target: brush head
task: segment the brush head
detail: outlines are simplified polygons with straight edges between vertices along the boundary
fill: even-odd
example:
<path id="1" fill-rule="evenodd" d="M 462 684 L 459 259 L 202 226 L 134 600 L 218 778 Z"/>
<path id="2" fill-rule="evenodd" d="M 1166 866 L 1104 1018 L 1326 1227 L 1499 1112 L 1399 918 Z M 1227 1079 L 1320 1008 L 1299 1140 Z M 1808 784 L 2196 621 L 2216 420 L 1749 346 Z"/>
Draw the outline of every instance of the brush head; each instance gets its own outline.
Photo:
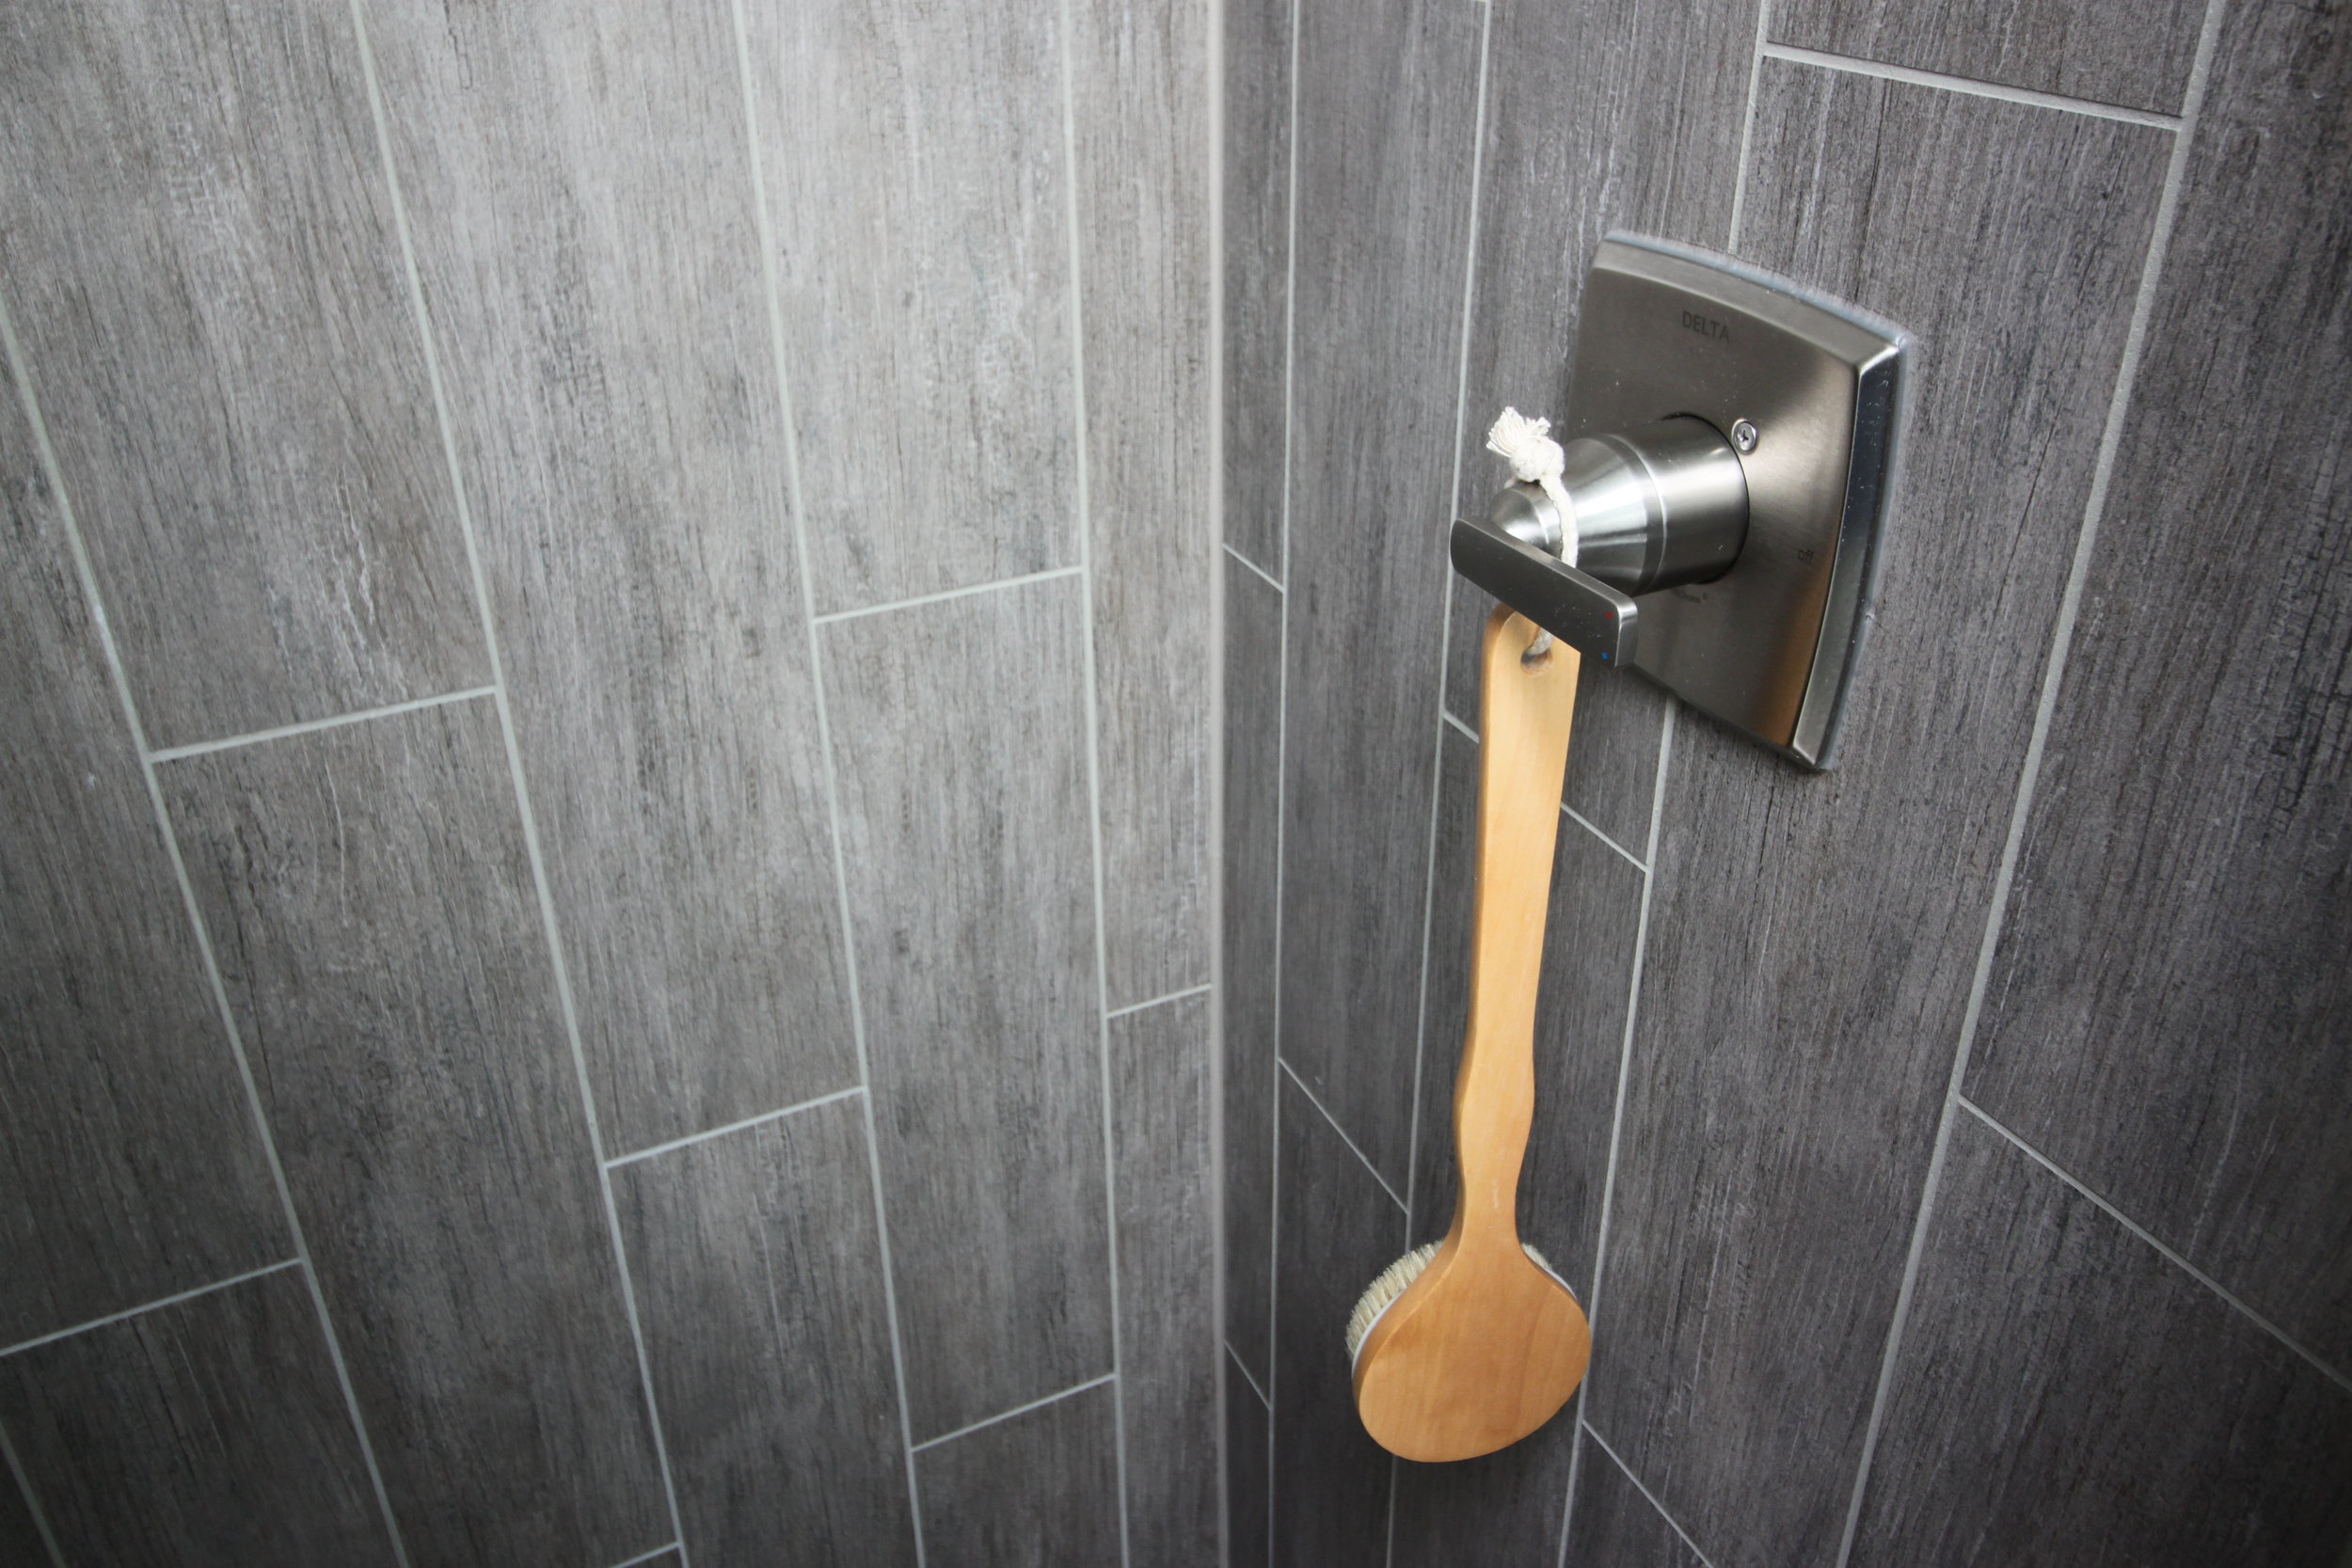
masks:
<path id="1" fill-rule="evenodd" d="M 1409 1252 L 1384 1270 L 1359 1298 L 1350 1315 L 1346 1329 L 1346 1347 L 1352 1366 L 1371 1330 L 1384 1313 L 1425 1270 L 1443 1243 L 1431 1242 Z M 1557 1273 L 1535 1246 L 1522 1242 L 1523 1251 L 1547 1274 L 1559 1280 Z M 1562 1279 L 1561 1285 L 1574 1297 L 1574 1292 Z"/>

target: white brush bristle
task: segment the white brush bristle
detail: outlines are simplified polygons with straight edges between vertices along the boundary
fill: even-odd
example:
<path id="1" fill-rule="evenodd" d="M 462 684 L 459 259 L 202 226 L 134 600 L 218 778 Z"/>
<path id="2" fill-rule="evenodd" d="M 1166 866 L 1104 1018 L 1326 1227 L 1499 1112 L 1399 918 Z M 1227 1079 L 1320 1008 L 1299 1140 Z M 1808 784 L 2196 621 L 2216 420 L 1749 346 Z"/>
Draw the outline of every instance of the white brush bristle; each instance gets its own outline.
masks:
<path id="1" fill-rule="evenodd" d="M 1442 1243 L 1432 1242 L 1411 1251 L 1389 1266 L 1361 1295 L 1351 1313 L 1346 1329 L 1346 1345 L 1351 1367 L 1370 1332 L 1386 1309 L 1401 1297 L 1435 1257 Z M 1560 1276 L 1537 1248 L 1523 1242 L 1522 1245 L 1531 1259 L 1557 1281 Z"/>

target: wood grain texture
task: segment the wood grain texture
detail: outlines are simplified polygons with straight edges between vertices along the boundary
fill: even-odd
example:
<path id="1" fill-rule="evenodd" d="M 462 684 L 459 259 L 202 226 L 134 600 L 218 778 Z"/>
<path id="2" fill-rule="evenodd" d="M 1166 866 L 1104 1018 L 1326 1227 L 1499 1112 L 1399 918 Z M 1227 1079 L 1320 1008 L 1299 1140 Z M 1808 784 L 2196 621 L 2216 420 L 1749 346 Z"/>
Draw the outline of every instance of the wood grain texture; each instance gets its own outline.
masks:
<path id="1" fill-rule="evenodd" d="M 0 99 L 0 272 L 151 745 L 183 743 L 471 687 L 487 678 L 463 551 L 347 8 L 330 0 L 260 9 L 212 2 L 158 12 L 135 5 L 13 8 L 0 24 L 8 89 Z"/>
<path id="2" fill-rule="evenodd" d="M 2352 155 L 2352 126 L 2340 108 L 2352 86 L 2352 40 L 2311 12 L 2260 6 L 2230 13 L 2058 704 L 1968 1084 L 1979 1102 L 2339 1369 L 2352 1371 L 2352 1043 L 2344 1027 L 2352 984 L 2342 959 L 2352 942 L 2352 792 L 2343 720 L 2351 696 L 2352 538 L 2352 420 L 2341 395 L 2352 370 L 2352 197 L 2340 174 Z M 2232 547 L 2213 546 L 2215 518 L 2228 518 Z"/>
<path id="3" fill-rule="evenodd" d="M 1264 1386 L 1270 1357 L 1276 1028 L 1282 602 L 1279 594 L 1252 570 L 1228 557 L 1225 593 L 1224 907 L 1224 1163 L 1226 1278 L 1225 1334 L 1241 1364 Z"/>
<path id="4" fill-rule="evenodd" d="M 609 1145 L 615 1153 L 694 1133 L 850 1085 L 856 1069 L 805 622 L 786 483 L 790 466 L 763 283 L 733 30 L 725 6 L 485 5 L 453 13 L 373 2 L 365 7 L 496 618 L 509 694 Z"/>
<path id="5" fill-rule="evenodd" d="M 977 0 L 746 7 L 753 101 L 775 237 L 785 346 L 818 610 L 850 610 L 1073 563 L 1077 561 L 1077 454 L 1061 58 L 1055 7 L 1005 8 Z"/>
<path id="6" fill-rule="evenodd" d="M 1756 261 L 1899 320 L 1919 335 L 1903 480 L 1885 534 L 1872 641 L 1849 697 L 1841 768 L 1804 774 L 1703 720 L 1677 726 L 1629 1082 L 1589 1417 L 1718 1567 L 1826 1562 L 1835 1553 L 1981 933 L 2058 602 L 2077 531 L 2169 148 L 2160 131 L 1766 61 L 1760 85 L 1743 249 Z"/>
<path id="7" fill-rule="evenodd" d="M 1568 1519 L 1566 1568 L 1707 1568 L 1703 1562 L 1609 1452 L 1587 1434 L 1576 1495 Z"/>
<path id="8" fill-rule="evenodd" d="M 1269 1481 L 1269 1409 L 1230 1354 L 1225 1365 L 1226 1447 L 1225 1450 L 1229 1568 L 1268 1568 L 1270 1545 Z"/>
<path id="9" fill-rule="evenodd" d="M 1224 540 L 1279 581 L 1283 571 L 1284 472 L 1287 445 L 1291 135 L 1294 0 L 1234 0 L 1223 9 L 1223 367 Z"/>
<path id="10" fill-rule="evenodd" d="M 1500 7 L 1494 18 L 1457 508 L 1479 515 L 1507 475 L 1502 461 L 1484 449 L 1485 431 L 1505 405 L 1561 420 L 1570 408 L 1567 381 L 1583 279 L 1600 237 L 1614 228 L 1720 248 L 1727 241 L 1755 30 L 1755 0 L 1702 0 L 1688 6 L 1613 5 L 1606 0 L 1568 0 L 1567 4 Z M 1637 855 L 1647 828 L 1660 722 L 1668 699 L 1648 683 L 1594 668 L 1585 673 L 1565 801 Z M 1447 703 L 1474 728 L 1478 698 L 1474 635 L 1492 601 L 1479 589 L 1454 578 Z"/>
<path id="11" fill-rule="evenodd" d="M 414 1562 L 470 1564 L 546 1560 L 615 1563 L 670 1538 L 668 1515 L 574 1063 L 565 1040 L 495 710 L 477 699 L 173 762 L 162 778 L 361 1409 Z"/>
<path id="12" fill-rule="evenodd" d="M 1121 1390 L 1126 1435 L 1128 1544 L 1133 1561 L 1213 1568 L 1218 1561 L 1218 1379 L 1210 1093 L 1211 999 L 1200 994 L 1118 1017 L 1110 1022 L 1120 1282 Z"/>
<path id="13" fill-rule="evenodd" d="M 2344 1456 L 2352 1450 L 2352 1396 L 1970 1114 L 1956 1124 L 1852 1557 L 1857 1568 L 2197 1563 L 2267 1568 L 2336 1568 L 2352 1541 L 2352 1492 L 2344 1487 Z"/>
<path id="14" fill-rule="evenodd" d="M 0 509 L 8 569 L 0 575 L 0 1344 L 15 1343 L 285 1259 L 292 1251 L 278 1197 L 101 645 L 95 617 L 78 584 L 63 523 L 11 382 L 0 399 Z"/>
<path id="15" fill-rule="evenodd" d="M 915 1544 L 862 1106 L 853 1097 L 616 1167 L 612 1182 L 679 1506 L 683 1537 L 696 1561 L 716 1566 L 805 1561 L 866 1568 L 914 1563 Z"/>
<path id="16" fill-rule="evenodd" d="M 1121 1561 L 1112 1388 L 1104 1384 L 921 1451 L 916 1455 L 927 1562 L 934 1568 L 1111 1568 Z"/>
<path id="17" fill-rule="evenodd" d="M 1573 821 L 1562 824 L 1548 917 L 1549 931 L 1537 1002 L 1535 1111 L 1520 1188 L 1520 1231 L 1589 1304 L 1641 892 L 1641 871 Z M 1440 1466 L 1403 1465 L 1397 1475 L 1392 1563 L 1398 1568 L 1451 1563 L 1467 1532 L 1500 1560 L 1550 1561 L 1556 1557 L 1574 1435 L 1573 1406 L 1520 1443 L 1479 1460 Z M 1478 748 L 1456 732 L 1446 739 L 1434 902 L 1414 1208 L 1416 1240 L 1427 1240 L 1453 1208 L 1455 1180 L 1449 1112 L 1458 1047 L 1465 1023 Z M 1593 686 L 1589 675 L 1580 687 L 1579 714 Z"/>
<path id="18" fill-rule="evenodd" d="M 392 1568 L 394 1552 L 307 1284 L 298 1269 L 285 1269 L 0 1359 L 0 1417 L 67 1561 L 77 1565 L 172 1563 L 224 1568 L 311 1568 L 315 1563 Z M 8 1560 L 30 1566 L 48 1560 L 42 1554 Z"/>
<path id="19" fill-rule="evenodd" d="M 1064 578 L 828 625 L 821 657 L 836 738 L 841 806 L 883 1183 L 915 1441 L 937 1436 L 1112 1370 L 1102 1070 L 1086 782 L 1081 581 Z"/>
<path id="20" fill-rule="evenodd" d="M 2164 113 L 2180 112 L 2205 7 L 2197 0 L 2160 0 L 2151 7 L 2058 0 L 1945 0 L 1931 7 L 1900 4 L 1898 0 L 1784 0 L 1772 6 L 1769 26 L 1772 41 L 1963 77 Z"/>
<path id="21" fill-rule="evenodd" d="M 1289 608 L 1281 1053 L 1396 1189 L 1407 1180 L 1424 898 L 1441 675 L 1441 610 L 1448 577 L 1443 542 L 1454 432 L 1458 354 L 1482 8 L 1380 2 L 1342 11 L 1305 8 L 1301 16 L 1295 388 Z"/>
<path id="22" fill-rule="evenodd" d="M 1285 1076 L 1280 1085 L 1279 1125 L 1280 1160 L 1274 1428 L 1272 1560 L 1280 1564 L 1371 1563 L 1384 1560 L 1391 1459 L 1365 1432 L 1356 1414 L 1345 1341 L 1347 1317 L 1362 1291 L 1405 1250 L 1403 1213 L 1314 1104 Z"/>
<path id="23" fill-rule="evenodd" d="M 31 1504 L 11 1472 L 0 1465 L 0 1560 L 28 1568 L 56 1568 L 56 1561 L 32 1513 Z"/>
<path id="24" fill-rule="evenodd" d="M 1210 974 L 1208 883 L 1211 701 L 1215 662 L 1209 605 L 1213 573 L 1221 571 L 1211 454 L 1211 254 L 1207 5 L 1169 3 L 1131 8 L 1072 7 L 1070 56 L 1096 675 L 1108 1006 L 1129 1006 L 1205 982 Z"/>

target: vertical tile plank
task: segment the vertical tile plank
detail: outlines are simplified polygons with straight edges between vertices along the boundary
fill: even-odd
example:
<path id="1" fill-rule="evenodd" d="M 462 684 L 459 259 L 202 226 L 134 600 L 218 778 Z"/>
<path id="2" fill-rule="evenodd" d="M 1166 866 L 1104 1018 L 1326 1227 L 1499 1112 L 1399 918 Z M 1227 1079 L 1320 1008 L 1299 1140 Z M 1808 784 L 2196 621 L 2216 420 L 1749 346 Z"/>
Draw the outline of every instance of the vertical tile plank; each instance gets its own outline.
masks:
<path id="1" fill-rule="evenodd" d="M 0 1560 L 28 1568 L 55 1568 L 55 1560 L 34 1516 L 30 1502 L 11 1471 L 0 1464 Z M 5 1423 L 0 1423 L 0 1441 L 6 1441 Z"/>
<path id="2" fill-rule="evenodd" d="M 0 1416 L 64 1557 L 70 1563 L 168 1563 L 226 1568 L 392 1567 L 393 1550 L 306 1282 L 290 1267 L 0 1359 Z M 43 1564 L 45 1552 L 9 1560 Z"/>
<path id="3" fill-rule="evenodd" d="M 1872 642 L 1849 700 L 1846 755 L 1836 773 L 1806 775 L 1700 719 L 1678 726 L 1629 1085 L 1589 1418 L 1719 1567 L 1821 1561 L 1836 1551 L 1959 1028 L 2060 590 L 2079 523 L 2169 147 L 2159 131 L 1767 60 L 1759 90 L 1743 249 L 1758 262 L 1892 316 L 1919 334 L 1904 482 L 1885 536 Z"/>
<path id="4" fill-rule="evenodd" d="M 879 1140 L 915 1440 L 931 1438 L 1112 1370 L 1101 1063 L 1084 749 L 1082 581 L 1062 578 L 828 625 L 822 655 L 828 703 L 836 726 L 841 806 Z"/>
<path id="5" fill-rule="evenodd" d="M 1440 681 L 1445 513 L 1451 471 L 1476 85 L 1484 8 L 1381 1 L 1343 10 L 1308 7 L 1301 12 L 1295 395 L 1290 564 L 1281 1052 L 1395 1188 L 1406 1181 L 1423 904 Z"/>
<path id="6" fill-rule="evenodd" d="M 2352 1370 L 2352 1156 L 2344 1087 L 2352 1075 L 2352 976 L 2341 960 L 2352 944 L 2352 792 L 2344 736 L 2352 640 L 2352 416 L 2342 394 L 2352 373 L 2352 192 L 2341 175 L 2352 154 L 2352 40 L 2317 12 L 2255 5 L 2229 9 L 2058 705 L 1970 1076 L 1970 1093 L 1998 1117 L 2337 1367 Z"/>
<path id="7" fill-rule="evenodd" d="M 1263 1386 L 1269 1371 L 1276 1024 L 1282 597 L 1258 574 L 1229 557 L 1226 563 L 1224 875 L 1224 1116 L 1227 1277 L 1226 1335 L 1241 1363 Z"/>
<path id="8" fill-rule="evenodd" d="M 2352 1450 L 2352 1395 L 2181 1270 L 1973 1115 L 1956 1124 L 1852 1558 L 1858 1568 L 1927 1568 L 1988 1563 L 2115 1565 L 2164 1561 L 2336 1568 L 2352 1540 L 2352 1491 L 2344 1486 L 2344 1456 Z"/>
<path id="9" fill-rule="evenodd" d="M 1283 571 L 1283 482 L 1287 446 L 1289 292 L 1294 0 L 1234 0 L 1224 8 L 1223 174 L 1223 422 L 1225 542 L 1279 581 Z"/>
<path id="10" fill-rule="evenodd" d="M 612 1180 L 679 1501 L 684 1540 L 698 1562 L 718 1565 L 787 1561 L 806 1555 L 847 1568 L 913 1563 L 915 1544 L 861 1104 L 853 1097 L 615 1167 Z"/>
<path id="11" fill-rule="evenodd" d="M 1200 994 L 1111 1020 L 1121 1331 L 1121 1392 L 1126 1432 L 1129 1548 L 1136 1562 L 1209 1567 L 1218 1560 L 1216 1387 L 1220 1356 L 1216 1340 L 1209 1106 L 1210 998 Z"/>
<path id="12" fill-rule="evenodd" d="M 1931 8 L 1871 0 L 1779 0 L 1770 13 L 1772 40 L 1884 63 L 2145 110 L 2177 114 L 2182 105 L 2205 7 L 2200 0 L 2161 0 L 2153 6 L 2127 6 L 2111 0 L 1948 0 Z"/>
<path id="13" fill-rule="evenodd" d="M 564 1037 L 495 711 L 480 699 L 169 763 L 162 779 L 257 1072 L 290 1185 L 402 1529 L 417 1562 L 619 1561 L 665 1541 L 671 1531 L 576 1071 Z"/>
<path id="14" fill-rule="evenodd" d="M 944 4 L 820 2 L 745 7 L 760 152 L 774 225 L 786 347 L 817 605 L 821 613 L 866 607 L 1075 563 L 1077 479 L 1060 48 L 1056 8 L 951 0 Z"/>
<path id="15" fill-rule="evenodd" d="M 1703 1562 L 1609 1452 L 1588 1433 L 1568 1531 L 1566 1568 L 1707 1568 Z"/>
<path id="16" fill-rule="evenodd" d="M 1268 1568 L 1270 1545 L 1268 1443 L 1270 1412 L 1230 1353 L 1226 1364 L 1226 1455 L 1229 1555 L 1228 1568 Z"/>
<path id="17" fill-rule="evenodd" d="M 1121 1560 L 1111 1387 L 1104 1384 L 918 1452 L 917 1483 L 924 1499 L 923 1529 L 927 1560 L 932 1568 L 1110 1568 Z"/>
<path id="18" fill-rule="evenodd" d="M 1758 0 L 1701 0 L 1690 6 L 1622 6 L 1604 0 L 1571 0 L 1562 5 L 1499 7 L 1491 53 L 1458 507 L 1474 515 L 1509 476 L 1500 460 L 1484 449 L 1485 431 L 1504 406 L 1561 421 L 1569 408 L 1567 380 L 1584 276 L 1600 238 L 1614 228 L 1720 248 L 1727 243 Z M 1646 683 L 1593 667 L 1583 673 L 1565 796 L 1566 802 L 1638 854 L 1649 814 L 1663 695 Z M 1493 603 L 1480 589 L 1454 580 L 1447 707 L 1475 729 L 1479 711 L 1477 631 Z"/>
<path id="19" fill-rule="evenodd" d="M 1206 5 L 1187 0 L 1131 8 L 1071 7 L 1070 85 L 1073 128 L 1097 697 L 1108 1006 L 1128 1006 L 1200 984 L 1209 977 L 1207 881 L 1211 686 L 1209 593 L 1217 557 L 1210 454 L 1209 200 Z"/>
<path id="20" fill-rule="evenodd" d="M 473 602 L 347 9 L 328 0 L 282 7 L 21 6 L 1 18 L 0 272 L 151 745 L 184 743 L 462 689 L 487 679 Z"/>
<path id="21" fill-rule="evenodd" d="M 489 5 L 450 12 L 372 2 L 365 8 L 484 556 L 512 705 L 609 1146 L 615 1153 L 688 1135 L 844 1087 L 857 1080 L 806 633 L 786 483 L 790 467 L 763 284 L 734 34 L 725 5 Z"/>
<path id="22" fill-rule="evenodd" d="M 1281 1564 L 1369 1563 L 1384 1561 L 1391 1459 L 1366 1433 L 1355 1409 L 1345 1341 L 1346 1321 L 1363 1289 L 1404 1251 L 1404 1214 L 1316 1106 L 1286 1074 L 1280 1087 L 1280 1204 L 1275 1376 L 1272 1560 Z"/>
<path id="23" fill-rule="evenodd" d="M 11 382 L 0 401 L 0 508 L 8 566 L 0 579 L 0 1344 L 14 1343 L 280 1260 L 292 1252 L 277 1196 L 100 643 L 94 614 L 80 590 L 61 516 Z"/>

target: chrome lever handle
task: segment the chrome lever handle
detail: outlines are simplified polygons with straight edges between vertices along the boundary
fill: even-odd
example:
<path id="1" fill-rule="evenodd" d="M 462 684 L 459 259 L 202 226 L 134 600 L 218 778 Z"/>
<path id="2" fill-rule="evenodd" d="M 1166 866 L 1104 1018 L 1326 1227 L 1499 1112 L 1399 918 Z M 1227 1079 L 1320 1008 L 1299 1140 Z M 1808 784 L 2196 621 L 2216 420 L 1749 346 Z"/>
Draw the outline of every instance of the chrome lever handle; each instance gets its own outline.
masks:
<path id="1" fill-rule="evenodd" d="M 1623 668 L 1634 658 L 1639 628 L 1639 607 L 1631 597 L 1515 536 L 1497 523 L 1484 519 L 1455 519 L 1450 531 L 1453 567 L 1465 578 L 1582 654 L 1612 668 Z"/>

